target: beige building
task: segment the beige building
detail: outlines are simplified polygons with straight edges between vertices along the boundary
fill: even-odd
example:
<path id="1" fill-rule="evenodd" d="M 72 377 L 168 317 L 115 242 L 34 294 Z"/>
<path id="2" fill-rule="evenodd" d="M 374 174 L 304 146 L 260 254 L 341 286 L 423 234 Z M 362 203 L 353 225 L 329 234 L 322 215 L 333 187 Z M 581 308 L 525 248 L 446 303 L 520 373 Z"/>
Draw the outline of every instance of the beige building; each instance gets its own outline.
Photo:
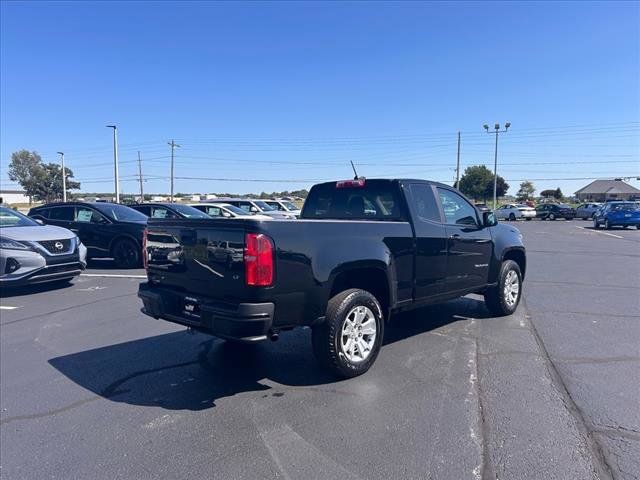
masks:
<path id="1" fill-rule="evenodd" d="M 640 190 L 632 186 L 621 180 L 596 180 L 575 192 L 575 194 L 579 201 L 604 202 L 612 200 L 633 200 L 640 199 Z"/>

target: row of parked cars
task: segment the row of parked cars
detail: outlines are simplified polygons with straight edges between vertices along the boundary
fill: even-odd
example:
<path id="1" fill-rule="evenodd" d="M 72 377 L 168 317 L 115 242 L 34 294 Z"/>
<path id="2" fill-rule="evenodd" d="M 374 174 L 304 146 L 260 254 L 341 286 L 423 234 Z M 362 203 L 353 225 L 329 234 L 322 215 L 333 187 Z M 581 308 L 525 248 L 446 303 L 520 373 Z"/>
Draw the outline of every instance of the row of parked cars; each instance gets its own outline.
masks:
<path id="1" fill-rule="evenodd" d="M 149 203 L 126 205 L 103 202 L 69 202 L 48 204 L 32 208 L 26 216 L 7 207 L 0 207 L 0 285 L 18 285 L 56 281 L 68 281 L 86 268 L 87 259 L 112 258 L 117 268 L 134 268 L 142 265 L 141 247 L 148 218 L 184 219 L 239 218 L 295 220 L 301 212 L 292 202 L 284 200 L 266 200 L 235 198 L 226 198 L 204 203 L 185 204 L 173 203 Z"/>
<path id="2" fill-rule="evenodd" d="M 48 204 L 32 208 L 26 216 L 5 207 L 0 207 L 0 285 L 14 285 L 52 281 L 67 281 L 85 268 L 88 258 L 112 258 L 117 268 L 135 268 L 142 264 L 141 246 L 147 219 L 198 219 L 221 218 L 235 219 L 250 218 L 264 220 L 295 220 L 302 211 L 287 200 L 266 200 L 239 198 L 225 198 L 207 202 L 189 204 L 156 202 L 128 205 L 99 202 L 72 202 Z M 524 204 L 506 204 L 495 210 L 496 218 L 510 221 L 538 219 L 548 220 L 581 218 L 593 220 L 594 228 L 605 228 L 635 226 L 640 229 L 640 204 L 636 202 L 609 202 L 605 204 L 585 203 L 575 209 L 565 204 L 541 204 L 534 208 Z M 367 214 L 367 205 L 362 205 L 363 211 Z"/>
<path id="3" fill-rule="evenodd" d="M 592 220 L 595 228 L 604 227 L 608 229 L 617 226 L 625 227 L 632 226 L 640 227 L 640 203 L 636 202 L 615 201 L 604 203 L 583 203 L 574 208 L 567 204 L 551 203 L 541 204 L 535 207 L 523 204 L 505 204 L 496 209 L 495 213 L 497 218 L 504 220 L 513 221 L 524 219 L 529 220 L 536 218 L 543 220 L 551 220 L 562 219 L 571 220 L 575 218 L 586 220 Z"/>

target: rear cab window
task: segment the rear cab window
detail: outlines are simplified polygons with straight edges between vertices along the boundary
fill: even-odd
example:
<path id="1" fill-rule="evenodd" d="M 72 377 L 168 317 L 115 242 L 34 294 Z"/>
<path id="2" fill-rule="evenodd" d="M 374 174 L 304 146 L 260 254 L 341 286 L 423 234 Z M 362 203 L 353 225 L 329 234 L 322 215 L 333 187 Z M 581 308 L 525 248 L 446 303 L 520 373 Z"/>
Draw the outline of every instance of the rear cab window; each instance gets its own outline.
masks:
<path id="1" fill-rule="evenodd" d="M 386 180 L 362 180 L 324 183 L 314 186 L 308 196 L 301 215 L 302 219 L 335 219 L 389 221 L 406 221 L 403 205 L 398 183 Z"/>

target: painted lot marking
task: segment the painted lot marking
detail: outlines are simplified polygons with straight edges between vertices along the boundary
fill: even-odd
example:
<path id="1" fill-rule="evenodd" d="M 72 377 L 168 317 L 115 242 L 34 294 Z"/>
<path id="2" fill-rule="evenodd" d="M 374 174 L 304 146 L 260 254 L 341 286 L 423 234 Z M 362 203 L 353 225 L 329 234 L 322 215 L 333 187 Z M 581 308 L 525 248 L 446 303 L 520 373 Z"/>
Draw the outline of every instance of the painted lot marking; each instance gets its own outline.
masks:
<path id="1" fill-rule="evenodd" d="M 601 231 L 593 229 L 589 229 L 588 231 L 585 227 L 578 226 L 575 226 L 575 227 L 583 230 L 601 234 L 606 235 L 617 238 L 622 239 L 626 238 L 625 237 L 606 232 Z"/>
<path id="2" fill-rule="evenodd" d="M 81 276 L 88 277 L 95 277 L 116 278 L 132 278 L 145 279 L 148 277 L 145 275 L 139 275 L 117 274 L 91 274 L 83 273 L 79 275 Z"/>
<path id="3" fill-rule="evenodd" d="M 4 305 L 0 305 L 0 310 L 13 310 L 18 308 L 20 307 Z"/>

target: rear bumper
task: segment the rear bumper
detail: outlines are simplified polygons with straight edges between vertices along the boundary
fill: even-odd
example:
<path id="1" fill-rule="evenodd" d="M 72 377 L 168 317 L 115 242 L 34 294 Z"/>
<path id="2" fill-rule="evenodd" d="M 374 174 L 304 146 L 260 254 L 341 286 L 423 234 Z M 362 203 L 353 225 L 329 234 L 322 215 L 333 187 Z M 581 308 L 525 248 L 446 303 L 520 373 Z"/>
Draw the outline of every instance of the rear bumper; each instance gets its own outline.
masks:
<path id="1" fill-rule="evenodd" d="M 612 226 L 634 226 L 640 224 L 640 218 L 636 216 L 630 217 L 617 217 L 608 219 Z"/>
<path id="2" fill-rule="evenodd" d="M 206 298 L 195 297 L 189 294 L 168 288 L 155 286 L 143 282 L 139 287 L 138 296 L 143 302 L 143 313 L 157 319 L 162 319 L 188 327 L 223 338 L 227 338 L 247 342 L 254 342 L 266 340 L 272 325 L 275 307 L 273 303 L 251 303 L 229 304 L 217 302 Z M 191 306 L 196 305 L 195 313 L 189 313 L 185 307 L 187 304 Z"/>

